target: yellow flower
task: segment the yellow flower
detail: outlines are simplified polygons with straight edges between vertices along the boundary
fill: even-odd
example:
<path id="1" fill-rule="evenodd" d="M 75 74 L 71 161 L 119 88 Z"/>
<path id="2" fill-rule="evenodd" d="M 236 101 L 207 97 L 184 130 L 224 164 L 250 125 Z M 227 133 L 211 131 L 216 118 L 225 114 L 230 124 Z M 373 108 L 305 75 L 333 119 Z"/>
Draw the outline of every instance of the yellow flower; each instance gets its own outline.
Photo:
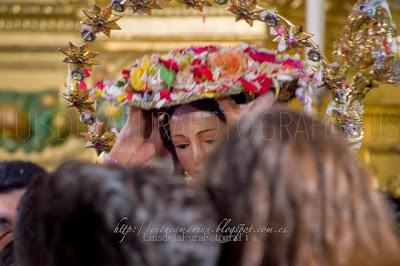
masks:
<path id="1" fill-rule="evenodd" d="M 117 96 L 117 101 L 119 102 L 123 102 L 125 100 L 125 96 L 124 95 L 121 95 Z"/>
<path id="2" fill-rule="evenodd" d="M 185 68 L 186 66 L 191 65 L 192 59 L 192 55 L 188 54 L 186 54 L 181 57 L 183 58 L 179 58 L 179 64 L 181 68 Z"/>
<path id="3" fill-rule="evenodd" d="M 207 98 L 214 98 L 215 94 L 216 93 L 202 93 L 201 95 Z"/>
<path id="4" fill-rule="evenodd" d="M 149 59 L 148 58 L 144 58 L 142 62 L 141 66 L 138 67 L 133 69 L 130 74 L 131 85 L 135 91 L 143 91 L 146 87 L 146 83 L 148 72 L 149 72 L 151 67 L 151 63 Z"/>

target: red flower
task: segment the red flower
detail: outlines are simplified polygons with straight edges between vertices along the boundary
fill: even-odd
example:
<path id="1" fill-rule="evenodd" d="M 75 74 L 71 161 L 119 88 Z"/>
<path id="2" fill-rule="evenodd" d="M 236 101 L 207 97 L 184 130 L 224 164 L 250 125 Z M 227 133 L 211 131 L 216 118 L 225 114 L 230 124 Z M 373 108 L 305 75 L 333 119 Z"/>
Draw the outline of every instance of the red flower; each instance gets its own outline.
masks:
<path id="1" fill-rule="evenodd" d="M 273 54 L 268 53 L 264 52 L 259 52 L 254 49 L 250 47 L 249 47 L 245 49 L 245 52 L 254 60 L 260 63 L 268 62 L 271 63 L 276 63 L 276 56 Z"/>
<path id="2" fill-rule="evenodd" d="M 130 85 L 128 85 L 125 90 L 126 95 L 126 99 L 129 101 L 131 101 L 133 97 L 134 91 Z"/>
<path id="3" fill-rule="evenodd" d="M 193 59 L 192 65 L 199 65 L 203 62 L 202 61 L 201 59 L 195 59 L 194 61 Z"/>
<path id="4" fill-rule="evenodd" d="M 240 76 L 239 81 L 240 81 L 242 86 L 247 90 L 250 92 L 255 93 L 258 91 L 256 86 L 252 83 L 246 80 L 245 78 L 241 77 Z"/>
<path id="5" fill-rule="evenodd" d="M 88 69 L 83 69 L 83 72 L 86 78 L 90 77 L 90 73 Z"/>
<path id="6" fill-rule="evenodd" d="M 105 87 L 105 85 L 103 81 L 100 81 L 96 83 L 95 87 L 96 87 L 101 90 L 103 90 Z"/>
<path id="7" fill-rule="evenodd" d="M 122 75 L 125 80 L 128 80 L 129 79 L 131 70 L 126 68 L 122 70 Z"/>
<path id="8" fill-rule="evenodd" d="M 282 62 L 283 67 L 286 68 L 294 68 L 299 69 L 303 68 L 303 65 L 301 60 L 296 60 L 289 58 Z"/>
<path id="9" fill-rule="evenodd" d="M 133 93 L 130 89 L 128 92 L 127 90 L 127 94 L 126 99 L 129 101 L 131 101 L 133 97 Z"/>
<path id="10" fill-rule="evenodd" d="M 261 89 L 257 92 L 256 93 L 256 94 L 261 95 L 269 91 L 269 87 L 273 82 L 271 78 L 269 78 L 264 74 L 255 79 L 259 82 L 260 86 L 261 84 Z"/>
<path id="11" fill-rule="evenodd" d="M 193 47 L 192 49 L 196 54 L 200 54 L 206 51 L 209 51 L 214 52 L 218 50 L 218 48 L 214 46 L 205 46 L 203 47 Z"/>
<path id="12" fill-rule="evenodd" d="M 161 99 L 165 99 L 170 100 L 170 91 L 166 89 L 164 89 L 160 91 L 160 97 Z"/>
<path id="13" fill-rule="evenodd" d="M 213 75 L 208 66 L 203 64 L 203 65 L 196 66 L 193 70 L 194 79 L 199 83 L 201 82 L 203 78 L 210 81 L 213 80 Z"/>
<path id="14" fill-rule="evenodd" d="M 243 77 L 239 78 L 239 80 L 244 88 L 250 92 L 254 93 L 258 95 L 261 95 L 269 91 L 269 87 L 272 83 L 272 79 L 268 78 L 266 74 L 262 74 L 250 82 L 244 78 Z"/>
<path id="15" fill-rule="evenodd" d="M 179 66 L 176 61 L 172 59 L 166 60 L 159 59 L 160 63 L 164 65 L 167 69 L 172 70 L 176 72 L 180 71 L 179 70 Z"/>

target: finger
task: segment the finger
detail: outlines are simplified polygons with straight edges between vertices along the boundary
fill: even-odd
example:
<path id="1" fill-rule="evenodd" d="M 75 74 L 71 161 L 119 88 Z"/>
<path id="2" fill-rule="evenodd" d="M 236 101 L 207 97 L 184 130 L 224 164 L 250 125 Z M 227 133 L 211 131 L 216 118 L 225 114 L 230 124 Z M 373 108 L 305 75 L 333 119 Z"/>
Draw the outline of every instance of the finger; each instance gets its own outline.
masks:
<path id="1" fill-rule="evenodd" d="M 248 111 L 254 114 L 259 113 L 263 111 L 271 109 L 273 105 L 276 101 L 277 99 L 274 93 L 273 92 L 269 92 L 265 94 L 261 96 L 260 96 L 253 101 L 249 107 Z"/>
<path id="2" fill-rule="evenodd" d="M 217 101 L 220 107 L 222 108 L 225 113 L 236 113 L 240 111 L 239 108 L 238 104 L 237 104 L 229 97 L 225 97 L 223 98 L 217 99 Z"/>
<path id="3" fill-rule="evenodd" d="M 235 124 L 239 120 L 241 113 L 241 109 L 242 107 L 235 103 L 230 97 L 228 97 L 221 99 L 217 99 L 217 101 L 219 105 L 222 109 L 227 120 L 228 125 L 231 126 Z"/>
<path id="4" fill-rule="evenodd" d="M 160 124 L 159 120 L 158 115 L 154 115 L 152 116 L 151 133 L 148 139 L 148 140 L 155 143 L 160 139 Z"/>
<path id="5" fill-rule="evenodd" d="M 155 146 L 151 143 L 144 143 L 141 147 L 135 154 L 136 155 L 129 159 L 129 165 L 143 166 L 145 164 L 155 157 L 156 153 L 156 151 Z"/>
<path id="6" fill-rule="evenodd" d="M 130 122 L 136 122 L 140 120 L 143 118 L 143 114 L 142 110 L 137 107 L 131 106 L 128 112 L 128 116 L 127 121 Z"/>
<path id="7" fill-rule="evenodd" d="M 127 120 L 122 130 L 121 129 L 121 133 L 127 134 L 129 136 L 144 136 L 145 130 L 145 120 L 144 115 L 142 110 L 136 107 L 131 107 L 129 110 Z"/>

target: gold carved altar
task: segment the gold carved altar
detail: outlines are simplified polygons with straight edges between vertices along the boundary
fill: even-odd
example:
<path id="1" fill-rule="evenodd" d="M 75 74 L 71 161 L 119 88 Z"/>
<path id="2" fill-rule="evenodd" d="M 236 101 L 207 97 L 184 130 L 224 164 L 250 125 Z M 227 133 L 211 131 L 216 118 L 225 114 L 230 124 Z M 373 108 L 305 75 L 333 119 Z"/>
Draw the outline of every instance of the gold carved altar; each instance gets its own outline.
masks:
<path id="1" fill-rule="evenodd" d="M 62 54 L 58 52 L 58 47 L 63 47 L 70 41 L 78 43 L 81 38 L 79 34 L 82 7 L 92 5 L 95 1 L 89 0 L 0 0 L 0 90 L 9 90 L 23 93 L 40 91 L 52 88 L 62 92 L 67 68 L 62 62 Z M 234 23 L 234 17 L 226 11 L 223 7 L 208 9 L 204 15 L 194 10 L 188 10 L 170 1 L 165 9 L 155 11 L 152 17 L 127 14 L 119 23 L 123 30 L 113 32 L 110 40 L 102 37 L 96 42 L 94 49 L 101 52 L 100 60 L 108 69 L 99 69 L 99 73 L 115 73 L 134 58 L 155 51 L 167 51 L 172 48 L 198 44 L 211 43 L 234 44 L 242 42 L 248 42 L 263 46 L 270 46 L 267 29 L 262 23 L 257 23 L 251 28 L 244 22 Z M 369 94 L 366 101 L 365 126 L 366 132 L 363 148 L 360 152 L 360 156 L 367 164 L 383 186 L 400 187 L 400 88 L 386 86 L 375 89 Z M 0 160 L 9 159 L 28 159 L 39 163 L 50 169 L 63 161 L 76 158 L 81 159 L 93 159 L 95 155 L 93 151 L 84 149 L 84 141 L 79 138 L 79 122 L 74 111 L 64 111 L 57 117 L 58 121 L 53 127 L 62 127 L 69 132 L 70 137 L 63 144 L 46 148 L 40 152 L 26 153 L 21 150 L 10 152 L 0 148 Z M 330 55 L 335 41 L 340 34 L 347 15 L 355 1 L 347 1 L 339 4 L 336 0 L 325 1 L 327 17 L 325 39 L 326 55 Z M 265 2 L 274 6 L 285 16 L 297 24 L 304 24 L 305 0 L 270 0 Z M 400 5 L 398 0 L 389 1 L 396 23 L 400 27 Z M 97 0 L 96 4 L 105 5 L 110 1 Z M 16 108 L 2 105 L 0 108 Z M 323 112 L 323 102 L 319 111 Z"/>

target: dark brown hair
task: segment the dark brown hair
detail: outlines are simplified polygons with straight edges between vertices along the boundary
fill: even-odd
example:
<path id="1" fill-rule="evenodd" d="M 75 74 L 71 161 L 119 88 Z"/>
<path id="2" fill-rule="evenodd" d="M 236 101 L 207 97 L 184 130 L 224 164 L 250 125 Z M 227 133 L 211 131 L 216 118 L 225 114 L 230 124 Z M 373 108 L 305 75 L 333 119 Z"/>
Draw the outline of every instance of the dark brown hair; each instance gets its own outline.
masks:
<path id="1" fill-rule="evenodd" d="M 132 199 L 124 186 L 125 170 L 114 167 L 108 167 L 77 162 L 72 162 L 60 166 L 56 171 L 38 179 L 28 188 L 20 203 L 15 230 L 15 247 L 17 264 L 21 266 L 54 266 L 73 265 L 77 266 L 94 265 L 104 266 L 119 265 L 128 265 L 134 262 L 138 263 L 142 260 L 139 255 L 137 242 L 130 239 L 120 244 L 119 236 L 112 233 L 121 217 L 130 217 L 132 212 Z"/>
<path id="2" fill-rule="evenodd" d="M 367 173 L 342 140 L 321 122 L 299 113 L 283 110 L 276 110 L 262 113 L 254 119 L 241 120 L 230 134 L 229 139 L 220 145 L 210 159 L 202 179 L 219 213 L 220 219 L 229 218 L 235 224 L 254 225 L 254 229 L 265 227 L 274 229 L 267 233 L 251 232 L 249 237 L 256 237 L 257 241 L 230 242 L 223 245 L 220 265 L 271 265 L 275 266 L 346 265 L 359 250 L 366 257 L 398 249 L 397 240 L 392 227 L 387 207 L 371 184 L 371 176 Z"/>
<path id="3" fill-rule="evenodd" d="M 179 266 L 183 265 L 198 266 L 212 266 L 216 264 L 219 254 L 219 244 L 211 241 L 189 241 L 189 237 L 195 235 L 189 232 L 185 236 L 188 241 L 166 241 L 162 239 L 152 239 L 147 233 L 147 228 L 161 229 L 163 226 L 168 229 L 192 227 L 206 227 L 214 228 L 216 224 L 216 214 L 206 192 L 200 187 L 190 185 L 179 177 L 170 176 L 157 172 L 138 168 L 126 169 L 114 166 L 104 166 L 78 162 L 71 162 L 61 166 L 54 172 L 44 177 L 36 179 L 22 199 L 18 213 L 14 241 L 18 266 L 86 266 L 90 265 L 103 266 L 128 265 L 141 266 Z M 164 231 L 155 233 L 157 237 L 163 237 Z M 126 230 L 125 238 L 121 230 Z M 134 230 L 127 233 L 129 227 Z M 142 226 L 144 231 L 139 231 Z"/>

